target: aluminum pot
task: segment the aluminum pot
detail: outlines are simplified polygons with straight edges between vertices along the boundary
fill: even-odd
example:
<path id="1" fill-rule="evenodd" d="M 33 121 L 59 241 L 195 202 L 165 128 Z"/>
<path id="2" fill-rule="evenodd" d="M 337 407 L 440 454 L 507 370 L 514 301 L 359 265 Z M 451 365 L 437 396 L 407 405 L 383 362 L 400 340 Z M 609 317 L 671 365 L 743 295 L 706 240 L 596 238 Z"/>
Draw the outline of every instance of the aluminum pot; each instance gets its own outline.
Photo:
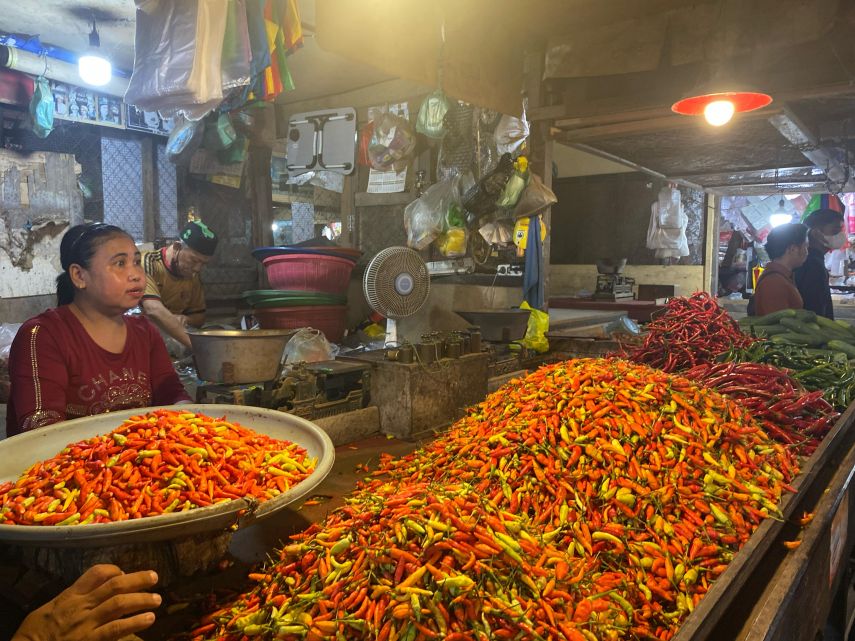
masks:
<path id="1" fill-rule="evenodd" d="M 294 329 L 265 329 L 261 330 L 192 330 L 188 331 L 193 351 L 193 355 L 198 377 L 204 381 L 231 385 L 272 381 L 277 377 L 284 349 L 290 338 L 298 330 Z"/>

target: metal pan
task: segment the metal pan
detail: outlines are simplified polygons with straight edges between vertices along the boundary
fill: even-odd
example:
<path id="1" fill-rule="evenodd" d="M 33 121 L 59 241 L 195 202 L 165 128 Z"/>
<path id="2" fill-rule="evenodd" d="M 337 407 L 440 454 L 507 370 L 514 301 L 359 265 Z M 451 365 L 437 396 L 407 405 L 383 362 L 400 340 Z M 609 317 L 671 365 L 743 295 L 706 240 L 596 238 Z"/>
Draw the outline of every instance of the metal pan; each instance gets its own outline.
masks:
<path id="1" fill-rule="evenodd" d="M 283 494 L 260 504 L 250 499 L 238 499 L 208 507 L 181 512 L 111 523 L 65 526 L 38 526 L 0 525 L 0 542 L 37 547 L 73 547 L 77 548 L 161 541 L 225 529 L 235 524 L 240 527 L 265 518 L 308 495 L 319 485 L 331 470 L 334 460 L 334 446 L 327 434 L 313 423 L 299 417 L 269 409 L 228 405 L 186 404 L 171 406 L 167 409 L 197 412 L 226 419 L 274 438 L 291 441 L 306 449 L 309 456 L 318 458 L 317 466 L 310 476 Z M 68 444 L 110 432 L 131 416 L 142 414 L 154 408 L 138 408 L 66 421 L 0 441 L 0 482 L 15 479 L 34 463 L 52 457 Z"/>

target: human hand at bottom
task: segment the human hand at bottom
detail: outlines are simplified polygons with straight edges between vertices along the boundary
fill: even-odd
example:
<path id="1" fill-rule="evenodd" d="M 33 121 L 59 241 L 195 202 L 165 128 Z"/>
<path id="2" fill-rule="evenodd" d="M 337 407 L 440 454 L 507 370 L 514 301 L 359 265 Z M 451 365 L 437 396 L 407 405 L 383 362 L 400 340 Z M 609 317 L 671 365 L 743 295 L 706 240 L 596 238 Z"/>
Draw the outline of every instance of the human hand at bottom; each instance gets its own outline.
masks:
<path id="1" fill-rule="evenodd" d="M 74 584 L 46 604 L 29 614 L 13 637 L 11 641 L 113 641 L 151 626 L 155 619 L 154 612 L 145 611 L 158 607 L 162 601 L 160 595 L 148 592 L 157 582 L 156 572 L 146 571 L 125 574 L 115 565 L 95 565 L 84 573 Z"/>

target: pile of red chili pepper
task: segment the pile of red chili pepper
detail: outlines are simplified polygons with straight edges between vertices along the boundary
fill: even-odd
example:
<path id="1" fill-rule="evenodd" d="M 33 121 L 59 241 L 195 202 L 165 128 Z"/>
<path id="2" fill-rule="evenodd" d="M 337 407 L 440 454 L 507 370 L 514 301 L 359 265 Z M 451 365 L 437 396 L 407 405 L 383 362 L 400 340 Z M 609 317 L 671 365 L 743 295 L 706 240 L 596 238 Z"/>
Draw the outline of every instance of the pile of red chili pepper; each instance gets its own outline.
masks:
<path id="1" fill-rule="evenodd" d="M 679 372 L 702 364 L 714 362 L 719 355 L 732 349 L 746 347 L 756 340 L 740 331 L 737 324 L 712 296 L 704 292 L 698 292 L 687 298 L 674 298 L 666 304 L 664 312 L 644 327 L 647 333 L 641 346 L 626 349 L 624 356 L 632 361 L 652 366 L 667 372 Z"/>
<path id="2" fill-rule="evenodd" d="M 354 639 L 475 641 L 482 639 L 670 639 L 762 520 L 779 515 L 778 502 L 798 468 L 793 452 L 771 440 L 741 405 L 688 379 L 616 359 L 582 359 L 547 366 L 498 390 L 425 448 L 400 459 L 385 458 L 377 472 L 339 509 L 280 551 L 279 559 L 252 576 L 258 584 L 232 604 L 208 616 L 191 635 L 196 640 L 236 641 L 250 637 L 290 640 Z"/>
<path id="3" fill-rule="evenodd" d="M 768 434 L 781 443 L 795 447 L 800 454 L 809 455 L 814 452 L 821 440 L 831 429 L 839 415 L 831 404 L 823 398 L 823 390 L 807 392 L 786 370 L 763 364 L 730 362 L 726 363 L 700 365 L 683 373 L 687 377 L 740 401 L 762 425 Z"/>
<path id="4" fill-rule="evenodd" d="M 0 525 L 69 525 L 111 522 L 188 510 L 234 499 L 250 497 L 263 501 L 285 492 L 310 474 L 317 463 L 297 444 L 266 437 L 238 424 L 190 412 L 158 410 L 148 414 L 131 417 L 110 433 L 69 445 L 54 457 L 33 465 L 15 481 L 0 484 Z"/>

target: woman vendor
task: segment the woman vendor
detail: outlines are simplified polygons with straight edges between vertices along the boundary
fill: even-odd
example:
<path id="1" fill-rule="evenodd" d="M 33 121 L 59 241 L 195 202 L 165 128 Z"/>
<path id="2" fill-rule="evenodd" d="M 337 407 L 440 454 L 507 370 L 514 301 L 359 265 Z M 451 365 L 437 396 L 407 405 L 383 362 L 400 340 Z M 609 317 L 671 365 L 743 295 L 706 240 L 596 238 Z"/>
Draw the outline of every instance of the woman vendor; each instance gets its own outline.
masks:
<path id="1" fill-rule="evenodd" d="M 7 412 L 7 435 L 11 436 L 63 420 L 123 409 L 190 402 L 169 358 L 161 336 L 144 316 L 125 316 L 126 311 L 138 305 L 145 289 L 145 275 L 140 263 L 140 254 L 129 234 L 117 227 L 101 223 L 73 226 L 63 237 L 60 247 L 60 261 L 63 271 L 57 278 L 57 306 L 27 321 L 18 332 L 10 349 L 9 364 L 11 386 Z"/>

